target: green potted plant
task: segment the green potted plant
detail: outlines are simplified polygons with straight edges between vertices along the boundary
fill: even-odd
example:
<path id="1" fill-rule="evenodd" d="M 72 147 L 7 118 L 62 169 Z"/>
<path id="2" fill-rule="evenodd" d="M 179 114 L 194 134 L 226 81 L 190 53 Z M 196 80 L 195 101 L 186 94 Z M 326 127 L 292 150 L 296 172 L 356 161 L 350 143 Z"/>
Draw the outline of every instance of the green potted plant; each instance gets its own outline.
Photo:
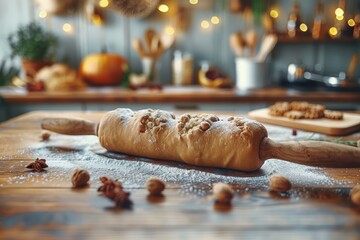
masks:
<path id="1" fill-rule="evenodd" d="M 54 35 L 43 30 L 41 26 L 34 22 L 29 24 L 24 26 L 20 26 L 16 32 L 12 33 L 8 36 L 8 42 L 10 46 L 12 56 L 17 56 L 21 57 L 22 61 L 22 66 L 24 70 L 26 75 L 33 78 L 38 70 L 47 65 L 50 65 L 54 57 L 57 44 L 57 40 Z"/>

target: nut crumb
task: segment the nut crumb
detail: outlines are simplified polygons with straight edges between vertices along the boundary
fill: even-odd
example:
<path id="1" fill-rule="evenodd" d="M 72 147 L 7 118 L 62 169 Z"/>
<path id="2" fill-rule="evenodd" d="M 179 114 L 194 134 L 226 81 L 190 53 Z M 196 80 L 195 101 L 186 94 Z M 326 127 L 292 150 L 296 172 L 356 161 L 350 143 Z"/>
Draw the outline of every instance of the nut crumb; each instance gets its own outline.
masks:
<path id="1" fill-rule="evenodd" d="M 278 192 L 286 192 L 290 190 L 292 186 L 289 180 L 286 178 L 278 174 L 275 174 L 270 177 L 270 178 L 269 184 L 270 190 Z"/>
<path id="2" fill-rule="evenodd" d="M 45 131 L 43 131 L 40 136 L 42 142 L 43 141 L 48 141 L 50 138 L 51 134 L 49 132 Z"/>
<path id="3" fill-rule="evenodd" d="M 200 129 L 204 131 L 208 130 L 210 128 L 210 124 L 208 122 L 204 121 L 200 123 Z"/>
<path id="4" fill-rule="evenodd" d="M 147 189 L 152 196 L 161 195 L 166 186 L 164 181 L 160 179 L 155 177 L 150 177 L 152 178 L 147 179 L 146 186 Z"/>
<path id="5" fill-rule="evenodd" d="M 225 204 L 231 204 L 231 201 L 234 196 L 234 192 L 232 188 L 227 184 L 223 183 L 219 182 L 221 183 L 217 183 L 213 184 L 213 196 L 215 200 L 216 203 Z"/>
<path id="6" fill-rule="evenodd" d="M 71 179 L 73 187 L 78 188 L 85 187 L 90 179 L 90 175 L 88 171 L 83 169 L 75 169 L 74 171 Z"/>

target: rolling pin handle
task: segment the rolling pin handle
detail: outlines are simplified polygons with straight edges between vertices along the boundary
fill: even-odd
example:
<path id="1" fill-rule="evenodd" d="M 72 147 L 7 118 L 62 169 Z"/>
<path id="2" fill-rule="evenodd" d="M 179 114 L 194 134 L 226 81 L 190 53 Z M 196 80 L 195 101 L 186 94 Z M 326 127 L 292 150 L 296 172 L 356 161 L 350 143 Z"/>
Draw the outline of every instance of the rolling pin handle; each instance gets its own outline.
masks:
<path id="1" fill-rule="evenodd" d="M 349 146 L 342 144 L 330 143 L 332 142 L 314 141 L 308 140 L 298 141 L 276 142 L 268 138 L 265 138 L 260 145 L 260 159 L 263 160 L 273 158 L 287 161 L 304 165 L 320 167 L 342 168 L 349 167 L 360 167 L 360 148 Z"/>
<path id="2" fill-rule="evenodd" d="M 97 135 L 98 129 L 98 124 L 94 122 L 86 120 L 81 119 L 69 118 L 45 118 L 44 120 L 43 118 L 41 125 L 42 129 L 48 130 L 51 131 L 62 134 L 71 135 Z"/>

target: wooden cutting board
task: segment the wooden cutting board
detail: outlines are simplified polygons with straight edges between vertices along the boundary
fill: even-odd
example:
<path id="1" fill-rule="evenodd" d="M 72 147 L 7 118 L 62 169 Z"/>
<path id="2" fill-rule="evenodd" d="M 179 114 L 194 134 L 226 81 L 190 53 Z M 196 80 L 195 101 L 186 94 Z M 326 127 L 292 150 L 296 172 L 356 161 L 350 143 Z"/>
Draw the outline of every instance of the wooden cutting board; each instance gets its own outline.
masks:
<path id="1" fill-rule="evenodd" d="M 268 113 L 268 107 L 263 109 L 255 110 L 248 113 L 249 118 L 251 118 L 263 123 L 271 124 L 276 125 L 302 130 L 320 133 L 324 134 L 337 136 L 342 135 L 346 135 L 356 131 L 360 131 L 360 114 L 344 113 L 344 120 L 332 120 L 323 118 L 321 119 L 313 119 L 315 120 L 305 119 L 294 120 L 284 117 L 280 117 L 270 116 Z"/>

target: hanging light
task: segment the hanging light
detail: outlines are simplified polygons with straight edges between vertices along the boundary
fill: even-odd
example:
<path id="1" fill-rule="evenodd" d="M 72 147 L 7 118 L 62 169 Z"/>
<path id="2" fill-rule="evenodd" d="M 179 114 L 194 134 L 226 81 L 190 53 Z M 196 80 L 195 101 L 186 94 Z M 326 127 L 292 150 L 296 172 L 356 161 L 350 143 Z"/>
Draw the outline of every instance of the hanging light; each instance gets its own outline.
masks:
<path id="1" fill-rule="evenodd" d="M 215 16 L 214 15 L 211 19 L 211 23 L 216 25 L 217 24 L 221 23 L 220 22 L 220 21 L 219 17 Z"/>
<path id="2" fill-rule="evenodd" d="M 210 27 L 210 23 L 206 20 L 203 20 L 201 23 L 201 27 L 204 29 L 208 29 Z"/>
<path id="3" fill-rule="evenodd" d="M 47 11 L 43 10 L 42 9 L 39 13 L 39 17 L 42 18 L 46 18 L 47 16 Z"/>
<path id="4" fill-rule="evenodd" d="M 166 4 L 162 4 L 158 6 L 158 10 L 161 12 L 165 13 L 169 11 L 169 8 Z"/>

